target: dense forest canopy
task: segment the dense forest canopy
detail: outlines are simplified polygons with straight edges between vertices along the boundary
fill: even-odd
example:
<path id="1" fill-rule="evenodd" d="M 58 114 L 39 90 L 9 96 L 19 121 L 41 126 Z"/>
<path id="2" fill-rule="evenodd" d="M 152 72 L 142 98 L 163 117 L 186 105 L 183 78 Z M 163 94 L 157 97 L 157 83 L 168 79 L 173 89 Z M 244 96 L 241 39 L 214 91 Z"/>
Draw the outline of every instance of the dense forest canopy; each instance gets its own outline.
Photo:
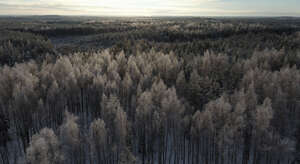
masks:
<path id="1" fill-rule="evenodd" d="M 6 164 L 99 164 L 155 164 L 296 164 L 300 157 L 300 18 L 239 18 L 147 17 L 133 18 L 36 16 L 38 17 L 0 17 L 0 145 L 1 163 Z"/>

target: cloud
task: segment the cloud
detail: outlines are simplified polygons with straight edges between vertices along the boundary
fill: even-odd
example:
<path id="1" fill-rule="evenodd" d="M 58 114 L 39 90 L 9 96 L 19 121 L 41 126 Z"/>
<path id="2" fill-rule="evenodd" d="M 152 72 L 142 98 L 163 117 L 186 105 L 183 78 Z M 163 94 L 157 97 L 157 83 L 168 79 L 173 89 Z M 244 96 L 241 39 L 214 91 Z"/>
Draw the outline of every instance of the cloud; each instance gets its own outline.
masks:
<path id="1" fill-rule="evenodd" d="M 285 15 L 291 15 L 300 14 L 299 12 L 288 11 L 280 13 L 273 12 L 273 10 L 267 10 L 260 7 L 258 11 L 256 7 L 247 7 L 246 2 L 242 0 L 170 0 L 8 0 L 0 0 L 0 14 L 27 15 L 43 15 L 47 14 L 70 15 L 138 15 L 142 16 L 161 15 L 170 15 L 207 16 L 209 15 L 213 16 L 236 15 L 255 15 L 259 14 L 264 15 L 274 15 L 278 14 Z"/>
<path id="2" fill-rule="evenodd" d="M 1 5 L 0 8 L 0 14 L 38 14 L 38 13 L 43 14 L 63 14 L 72 15 L 72 14 L 89 15 L 150 15 L 153 13 L 158 13 L 157 10 L 162 14 L 167 12 L 167 11 L 171 10 L 174 15 L 176 11 L 187 10 L 187 8 L 200 3 L 209 2 L 213 0 L 125 0 L 109 0 L 111 1 L 103 0 L 44 0 L 14 0 L 6 1 L 0 0 Z"/>

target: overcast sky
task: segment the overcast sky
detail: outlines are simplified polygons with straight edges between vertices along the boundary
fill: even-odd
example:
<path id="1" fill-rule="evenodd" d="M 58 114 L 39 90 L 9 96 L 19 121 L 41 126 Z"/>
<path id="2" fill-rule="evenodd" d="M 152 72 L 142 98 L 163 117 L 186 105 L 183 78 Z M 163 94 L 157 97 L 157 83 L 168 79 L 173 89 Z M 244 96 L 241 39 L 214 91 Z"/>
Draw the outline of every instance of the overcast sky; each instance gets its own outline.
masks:
<path id="1" fill-rule="evenodd" d="M 0 15 L 77 15 L 122 16 L 300 16 L 300 0 L 0 0 Z"/>

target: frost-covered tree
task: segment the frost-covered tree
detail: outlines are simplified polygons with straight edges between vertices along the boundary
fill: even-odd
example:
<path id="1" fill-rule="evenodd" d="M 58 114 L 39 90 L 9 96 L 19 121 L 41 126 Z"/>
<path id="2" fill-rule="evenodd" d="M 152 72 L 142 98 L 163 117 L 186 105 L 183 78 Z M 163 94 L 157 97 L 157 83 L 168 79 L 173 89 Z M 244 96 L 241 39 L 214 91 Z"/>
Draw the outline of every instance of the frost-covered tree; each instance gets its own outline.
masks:
<path id="1" fill-rule="evenodd" d="M 61 154 L 60 145 L 60 144 L 57 137 L 54 133 L 52 129 L 44 128 L 39 133 L 34 135 L 31 139 L 29 147 L 26 150 L 26 159 L 28 163 L 33 164 L 62 164 L 64 156 Z"/>
<path id="2" fill-rule="evenodd" d="M 152 128 L 151 124 L 152 120 L 152 116 L 154 109 L 154 107 L 152 99 L 153 98 L 151 92 L 147 91 L 146 91 L 142 93 L 138 99 L 136 111 L 135 126 L 138 136 L 139 149 L 142 154 L 142 161 L 145 162 L 145 157 L 147 153 L 147 149 L 145 148 L 150 147 L 154 145 L 148 145 L 148 139 L 150 139 L 151 135 Z"/>
<path id="3" fill-rule="evenodd" d="M 67 163 L 78 163 L 83 157 L 80 153 L 80 131 L 79 127 L 77 123 L 78 117 L 77 117 L 70 113 L 66 111 L 65 113 L 65 117 L 63 123 L 59 128 L 59 139 L 61 143 L 62 151 L 63 155 L 64 154 L 66 164 Z"/>
<path id="4" fill-rule="evenodd" d="M 90 141 L 91 153 L 93 157 L 92 160 L 98 161 L 96 162 L 98 163 L 103 163 L 107 162 L 107 155 L 106 150 L 107 152 L 107 133 L 106 126 L 104 121 L 100 119 L 97 119 L 92 122 L 90 126 Z"/>
<path id="5" fill-rule="evenodd" d="M 255 129 L 259 132 L 263 132 L 267 130 L 269 128 L 271 120 L 273 117 L 273 113 L 271 101 L 269 98 L 266 98 L 261 106 L 258 106 L 255 112 L 255 117 L 254 115 L 255 121 Z"/>

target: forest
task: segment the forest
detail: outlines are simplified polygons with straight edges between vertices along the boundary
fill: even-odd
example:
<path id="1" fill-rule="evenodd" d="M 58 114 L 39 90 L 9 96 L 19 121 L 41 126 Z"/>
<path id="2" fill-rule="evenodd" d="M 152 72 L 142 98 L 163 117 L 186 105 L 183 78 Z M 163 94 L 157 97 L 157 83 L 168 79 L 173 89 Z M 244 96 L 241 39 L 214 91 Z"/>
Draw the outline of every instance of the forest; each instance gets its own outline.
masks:
<path id="1" fill-rule="evenodd" d="M 300 163 L 300 18 L 288 17 L 140 17 L 79 17 L 48 15 L 50 16 L 0 16 L 0 164 L 7 164 L 296 164 Z"/>

